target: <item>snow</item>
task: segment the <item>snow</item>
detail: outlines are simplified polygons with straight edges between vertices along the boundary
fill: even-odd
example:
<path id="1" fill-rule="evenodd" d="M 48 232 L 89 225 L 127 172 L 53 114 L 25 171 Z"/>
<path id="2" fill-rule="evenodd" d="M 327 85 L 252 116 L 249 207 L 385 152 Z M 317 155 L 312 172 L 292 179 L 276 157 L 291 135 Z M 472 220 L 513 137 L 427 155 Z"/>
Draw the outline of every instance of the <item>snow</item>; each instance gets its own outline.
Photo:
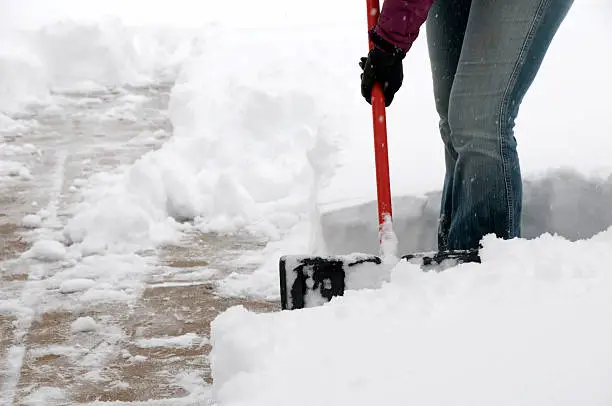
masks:
<path id="1" fill-rule="evenodd" d="M 83 349 L 76 348 L 72 346 L 52 345 L 48 345 L 50 346 L 38 347 L 31 350 L 31 356 L 34 358 L 39 358 L 51 355 L 74 357 L 77 357 L 83 355 Z"/>
<path id="2" fill-rule="evenodd" d="M 44 406 L 50 404 L 55 404 L 62 403 L 66 401 L 66 394 L 59 388 L 48 387 L 44 387 L 44 386 L 37 389 L 32 393 L 22 400 L 22 404 L 26 406 Z"/>
<path id="3" fill-rule="evenodd" d="M 40 215 L 33 214 L 29 214 L 29 215 L 24 216 L 22 220 L 22 224 L 24 227 L 31 228 L 36 228 L 41 227 L 42 223 L 42 219 Z"/>
<path id="4" fill-rule="evenodd" d="M 18 162 L 12 161 L 0 162 L 0 177 L 5 177 L 20 178 L 24 180 L 28 180 L 29 171 L 24 165 Z"/>
<path id="5" fill-rule="evenodd" d="M 547 235 L 532 241 L 518 240 L 508 242 L 487 238 L 482 252 L 483 264 L 465 264 L 443 272 L 423 272 L 415 265 L 400 263 L 392 272 L 391 281 L 379 289 L 352 291 L 322 307 L 265 314 L 252 313 L 240 306 L 231 308 L 212 323 L 212 365 L 215 399 L 225 406 L 244 405 L 284 405 L 289 398 L 293 404 L 307 406 L 334 404 L 371 405 L 383 400 L 386 405 L 402 405 L 412 401 L 424 406 L 441 404 L 500 405 L 608 405 L 612 399 L 609 383 L 612 378 L 612 329 L 606 322 L 612 315 L 612 303 L 609 299 L 612 282 L 608 264 L 612 262 L 612 233 L 611 229 L 589 240 L 574 242 Z M 294 396 L 306 389 L 317 396 Z"/>
<path id="6" fill-rule="evenodd" d="M 322 23 L 314 26 L 302 21 L 292 29 L 271 20 L 250 24 L 226 21 L 199 29 L 197 52 L 182 59 L 171 97 L 169 112 L 174 132 L 172 138 L 134 163 L 111 174 L 100 174 L 76 184 L 84 196 L 64 230 L 65 239 L 82 255 L 128 254 L 179 241 L 182 232 L 194 227 L 204 232 L 236 233 L 246 231 L 269 241 L 264 251 L 239 258 L 235 265 L 258 268 L 253 274 L 231 274 L 219 284 L 223 294 L 278 299 L 277 264 L 280 254 L 321 254 L 334 251 L 339 240 L 325 238 L 329 231 L 329 213 L 376 199 L 371 140 L 371 113 L 355 84 L 360 72 L 355 62 L 364 51 L 364 27 L 351 14 L 333 24 Z M 568 168 L 580 176 L 608 176 L 612 171 L 609 163 L 612 147 L 605 122 L 597 119 L 607 113 L 592 90 L 612 87 L 605 73 L 612 68 L 612 51 L 597 40 L 605 35 L 605 20 L 591 4 L 577 5 L 552 45 L 542 70 L 523 105 L 516 129 L 525 179 L 536 179 L 559 168 Z M 441 187 L 444 166 L 431 91 L 431 82 L 425 42 L 420 39 L 406 60 L 406 82 L 388 113 L 392 190 L 395 199 L 412 196 L 417 199 Z M 50 41 L 68 37 L 72 31 L 100 37 L 106 53 L 109 39 L 126 53 L 104 59 L 126 62 L 134 46 L 125 27 L 116 22 L 87 27 L 70 25 L 49 29 Z M 396 229 L 399 253 L 410 247 L 402 244 L 410 237 Z M 584 27 L 592 40 L 587 44 L 576 44 Z M 350 240 L 376 241 L 377 235 L 368 232 Z M 132 65 L 119 70 L 125 81 L 129 71 L 141 72 Z M 79 72 L 69 73 L 69 81 L 76 82 Z M 84 68 L 84 76 L 96 76 Z"/>
<path id="7" fill-rule="evenodd" d="M 170 347 L 174 348 L 191 347 L 195 345 L 204 345 L 209 341 L 205 338 L 203 338 L 194 333 L 188 333 L 180 336 L 170 337 L 159 337 L 136 340 L 136 345 L 140 348 Z"/>
<path id="8" fill-rule="evenodd" d="M 398 259 L 397 251 L 398 247 L 398 239 L 393 227 L 393 221 L 390 215 L 386 215 L 379 229 L 380 251 L 380 256 L 385 263 L 390 263 L 392 264 L 397 263 Z"/>
<path id="9" fill-rule="evenodd" d="M 108 89 L 124 96 L 123 103 L 99 116 L 102 123 L 118 118 L 135 122 L 134 107 L 146 101 L 124 89 L 174 81 L 169 110 L 173 133 L 144 131 L 128 142 L 152 147 L 138 161 L 108 173 L 84 174 L 72 183 L 81 198 L 65 213 L 57 213 L 64 174 L 56 174 L 58 195 L 46 206 L 22 219 L 37 240 L 25 256 L 44 281 L 30 280 L 21 296 L 50 290 L 68 305 L 135 300 L 152 268 L 150 259 L 140 255 L 164 244 L 180 242 L 184 231 L 228 234 L 251 233 L 268 241 L 262 250 L 245 253 L 228 263 L 235 271 L 217 283 L 219 294 L 278 300 L 278 261 L 279 255 L 368 252 L 378 251 L 370 108 L 359 95 L 357 60 L 367 51 L 363 9 L 348 1 L 285 2 L 276 0 L 204 3 L 193 0 L 148 3 L 143 14 L 141 1 L 111 1 L 95 4 L 66 0 L 4 3 L 0 26 L 0 181 L 34 181 L 31 169 L 18 161 L 3 134 L 27 136 L 32 124 L 22 117 L 33 107 L 43 105 L 42 113 L 60 113 L 73 94 L 88 107 L 100 106 Z M 610 225 L 611 140 L 604 95 L 611 91 L 612 50 L 607 42 L 608 17 L 598 0 L 575 3 L 522 107 L 516 130 L 523 172 L 530 185 L 526 230 L 530 240 L 486 241 L 483 265 L 468 264 L 440 273 L 421 273 L 412 265 L 399 263 L 389 275 L 378 275 L 378 289 L 356 290 L 372 281 L 368 274 L 354 275 L 349 294 L 317 309 L 258 315 L 233 307 L 215 320 L 211 339 L 215 395 L 226 406 L 288 404 L 334 404 L 405 404 L 409 399 L 421 405 L 461 402 L 467 404 L 610 404 L 610 330 L 602 320 L 609 320 L 611 230 Z M 391 177 L 395 207 L 394 230 L 384 248 L 394 255 L 432 247 L 443 164 L 425 45 L 422 36 L 405 60 L 405 83 L 388 112 Z M 189 335 L 138 340 L 142 347 L 203 345 L 208 339 Z M 98 367 L 113 350 L 114 340 L 82 360 L 92 379 L 100 378 Z M 0 301 L 0 313 L 34 313 L 23 298 Z M 194 377 L 184 377 L 194 390 L 180 402 L 198 402 L 210 394 Z M 60 400 L 63 394 L 42 388 L 27 401 Z M 75 331 L 100 328 L 94 319 L 78 319 Z M 221 275 L 200 269 L 187 277 L 195 282 Z M 73 216 L 58 235 L 59 216 Z M 298 398 L 306 382 L 314 395 Z M 45 273 L 36 261 L 49 262 L 53 272 Z M 146 404 L 176 404 L 171 400 Z M 42 154 L 32 145 L 31 154 Z"/>
<path id="10" fill-rule="evenodd" d="M 182 71 L 173 90 L 170 109 L 175 135 L 159 149 L 145 155 L 134 164 L 112 175 L 107 174 L 92 178 L 89 184 L 82 185 L 84 200 L 75 210 L 75 215 L 66 226 L 64 234 L 69 242 L 79 244 L 83 252 L 133 252 L 176 240 L 186 221 L 192 221 L 203 232 L 233 232 L 242 229 L 275 240 L 306 217 L 313 202 L 316 187 L 331 170 L 333 146 L 330 140 L 338 131 L 330 129 L 332 122 L 337 129 L 346 115 L 329 115 L 333 105 L 330 101 L 323 103 L 310 90 L 316 86 L 339 87 L 339 75 L 324 66 L 318 66 L 312 56 L 304 58 L 291 47 L 282 47 L 274 58 L 264 58 L 261 53 L 280 33 L 243 30 L 224 39 L 229 30 L 220 28 L 211 32 L 205 57 L 191 59 Z M 323 31 L 310 46 L 310 56 L 328 34 Z M 300 35 L 283 36 L 287 44 L 302 40 Z M 252 37 L 253 45 L 245 50 L 241 41 L 246 36 Z M 246 154 L 235 154 L 237 144 Z M 321 72 L 316 76 L 312 75 L 313 66 Z M 238 63 L 234 60 L 236 55 L 243 55 Z M 209 64 L 210 57 L 218 61 L 213 65 Z M 118 208 L 109 213 L 109 206 Z"/>
<path id="11" fill-rule="evenodd" d="M 9 169 L 8 175 L 13 177 L 17 177 L 23 180 L 31 180 L 32 176 L 28 168 L 20 165 L 14 168 L 10 170 Z"/>
<path id="12" fill-rule="evenodd" d="M 82 303 L 92 304 L 106 302 L 119 301 L 123 302 L 133 300 L 138 297 L 143 288 L 143 278 L 151 268 L 150 264 L 140 256 L 132 254 L 130 255 L 93 255 L 85 257 L 66 258 L 58 263 L 62 267 L 46 277 L 44 284 L 45 288 L 56 290 L 62 295 L 57 300 L 65 299 L 69 301 L 76 300 Z"/>
<path id="13" fill-rule="evenodd" d="M 582 3 L 576 5 L 551 48 L 541 73 L 524 104 L 517 129 L 524 173 L 532 188 L 528 193 L 530 204 L 526 216 L 529 239 L 506 241 L 486 238 L 482 264 L 466 264 L 438 273 L 424 273 L 411 264 L 399 263 L 391 273 L 391 280 L 378 289 L 354 290 L 324 306 L 297 311 L 257 314 L 240 307 L 231 308 L 212 323 L 211 342 L 215 400 L 226 406 L 241 405 L 297 405 L 352 404 L 405 404 L 412 401 L 421 405 L 457 404 L 606 405 L 611 402 L 612 352 L 609 347 L 612 331 L 602 320 L 609 320 L 612 310 L 609 298 L 612 233 L 609 211 L 610 142 L 609 129 L 598 117 L 606 116 L 599 89 L 612 86 L 605 73 L 612 67 L 612 54 L 604 42 L 604 15 Z M 334 146 L 329 161 L 334 169 L 313 172 L 323 176 L 323 184 L 305 184 L 316 191 L 305 202 L 317 201 L 318 207 L 303 206 L 301 213 L 316 212 L 309 227 L 294 226 L 302 238 L 292 233 L 268 245 L 259 258 L 261 267 L 252 274 L 231 274 L 221 285 L 224 294 L 277 299 L 277 259 L 279 254 L 307 254 L 327 249 L 355 252 L 349 244 L 367 240 L 367 252 L 375 248 L 377 242 L 375 206 L 360 206 L 376 197 L 367 113 L 352 105 L 353 115 L 338 128 L 330 124 Z M 431 96 L 424 45 L 421 40 L 406 60 L 407 82 L 389 112 L 392 186 L 405 224 L 416 224 L 415 232 L 435 232 L 435 222 L 426 222 L 436 198 L 425 194 L 440 188 L 443 166 L 432 101 L 423 104 L 423 95 Z M 320 244 L 327 224 L 315 224 L 327 216 L 345 216 L 338 228 L 343 234 L 329 237 L 329 247 Z M 323 105 L 330 96 L 328 87 L 319 96 Z M 582 28 L 593 42 L 583 47 Z M 308 241 L 309 233 L 319 232 L 319 241 Z M 596 73 L 591 73 L 592 58 L 598 59 Z M 343 108 L 351 104 L 349 92 L 345 94 Z M 372 227 L 352 228 L 362 222 L 371 222 Z M 410 228 L 398 235 L 400 244 Z M 547 230 L 570 236 L 543 234 Z M 339 60 L 334 69 L 346 69 Z M 351 48 L 350 39 L 341 40 Z"/>
<path id="14" fill-rule="evenodd" d="M 597 176 L 587 177 L 573 170 L 552 170 L 541 176 L 532 176 L 523 182 L 524 193 L 522 227 L 523 237 L 530 239 L 547 232 L 561 235 L 571 240 L 576 240 L 588 238 L 612 225 L 612 176 L 599 177 Z M 331 208 L 321 214 L 321 240 L 325 242 L 326 252 L 333 255 L 343 255 L 355 252 L 377 254 L 379 250 L 377 214 L 376 202 L 368 202 L 347 207 Z M 441 195 L 440 190 L 421 196 L 394 196 L 393 201 L 394 207 L 393 228 L 398 237 L 398 253 L 405 253 L 436 250 L 437 246 L 437 225 Z M 354 237 L 360 234 L 361 238 Z"/>
<path id="15" fill-rule="evenodd" d="M 59 289 L 60 293 L 64 293 L 65 294 L 78 292 L 87 290 L 95 285 L 95 281 L 90 279 L 70 279 L 65 281 L 60 284 Z"/>
<path id="16" fill-rule="evenodd" d="M 141 355 L 137 355 L 133 357 L 132 356 L 131 360 L 136 363 L 141 363 L 147 360 L 147 357 Z"/>
<path id="17" fill-rule="evenodd" d="M 127 85 L 145 85 L 156 80 L 171 80 L 176 74 L 177 67 L 189 56 L 198 52 L 196 42 L 191 43 L 188 39 L 193 38 L 193 31 L 175 26 L 164 29 L 154 27 L 137 29 L 126 24 L 123 18 L 108 16 L 108 18 L 51 20 L 24 26 L 23 21 L 18 26 L 8 21 L 0 32 L 0 88 L 4 89 L 0 97 L 0 112 L 11 114 L 22 112 L 31 104 L 52 104 L 52 92 L 69 92 L 75 94 L 94 94 L 107 88 Z"/>
<path id="18" fill-rule="evenodd" d="M 111 404 L 114 406 L 166 406 L 187 405 L 210 406 L 217 406 L 217 404 L 210 399 L 210 388 L 201 385 L 201 378 L 198 374 L 191 372 L 184 372 L 175 377 L 175 385 L 186 390 L 186 396 L 178 398 L 148 400 L 143 402 L 126 402 L 116 401 L 112 402 L 100 401 L 96 401 L 89 403 L 83 403 L 83 405 L 92 406 L 105 406 Z"/>
<path id="19" fill-rule="evenodd" d="M 46 81 L 44 69 L 42 63 L 32 50 L 28 49 L 27 45 L 16 36 L 3 36 L 0 46 L 1 51 L 0 56 L 0 86 L 3 90 L 0 100 L 0 111 L 7 113 L 13 113 L 21 109 L 25 103 L 45 100 L 48 96 L 48 89 L 46 85 Z"/>
<path id="20" fill-rule="evenodd" d="M 53 240 L 40 240 L 35 242 L 31 249 L 24 254 L 25 256 L 30 257 L 42 261 L 56 261 L 64 259 L 66 255 L 66 248 L 61 242 Z"/>
<path id="21" fill-rule="evenodd" d="M 98 330 L 99 327 L 95 320 L 91 317 L 87 316 L 88 317 L 80 317 L 71 324 L 71 330 L 76 333 L 81 332 L 92 332 Z"/>

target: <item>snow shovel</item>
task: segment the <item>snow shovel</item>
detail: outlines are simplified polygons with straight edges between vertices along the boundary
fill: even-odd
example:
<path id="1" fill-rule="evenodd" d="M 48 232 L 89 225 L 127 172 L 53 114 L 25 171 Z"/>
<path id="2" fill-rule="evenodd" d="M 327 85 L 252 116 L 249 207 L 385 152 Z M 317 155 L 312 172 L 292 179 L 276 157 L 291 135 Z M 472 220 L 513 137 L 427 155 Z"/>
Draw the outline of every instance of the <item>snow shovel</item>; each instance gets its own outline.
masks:
<path id="1" fill-rule="evenodd" d="M 420 265 L 422 269 L 442 269 L 464 262 L 481 262 L 477 250 L 428 252 L 410 254 L 397 258 L 395 253 L 396 241 L 392 225 L 392 210 L 390 185 L 385 104 L 382 88 L 378 83 L 373 86 L 371 101 L 373 120 L 375 160 L 376 172 L 380 255 L 357 254 L 330 256 L 284 255 L 279 260 L 281 304 L 283 310 L 299 309 L 318 306 L 330 301 L 334 297 L 343 295 L 346 290 L 353 289 L 374 288 L 380 285 L 388 270 L 399 261 L 406 261 Z M 379 16 L 379 0 L 366 0 L 368 31 L 375 26 Z M 370 49 L 375 45 L 369 40 Z"/>

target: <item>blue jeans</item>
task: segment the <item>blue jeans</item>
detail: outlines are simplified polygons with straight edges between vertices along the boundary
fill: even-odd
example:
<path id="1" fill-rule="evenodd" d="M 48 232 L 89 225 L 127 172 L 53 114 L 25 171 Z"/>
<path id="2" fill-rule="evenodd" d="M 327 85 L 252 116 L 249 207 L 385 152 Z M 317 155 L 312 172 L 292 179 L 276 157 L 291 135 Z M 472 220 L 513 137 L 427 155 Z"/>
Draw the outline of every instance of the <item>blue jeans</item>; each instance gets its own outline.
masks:
<path id="1" fill-rule="evenodd" d="M 438 232 L 439 250 L 457 250 L 478 248 L 482 236 L 493 233 L 504 240 L 521 236 L 522 181 L 513 128 L 520 104 L 536 75 L 551 42 L 572 4 L 573 0 L 436 0 L 430 12 L 426 25 L 433 80 L 436 108 L 440 118 L 439 125 L 445 149 L 446 174 L 443 189 Z"/>

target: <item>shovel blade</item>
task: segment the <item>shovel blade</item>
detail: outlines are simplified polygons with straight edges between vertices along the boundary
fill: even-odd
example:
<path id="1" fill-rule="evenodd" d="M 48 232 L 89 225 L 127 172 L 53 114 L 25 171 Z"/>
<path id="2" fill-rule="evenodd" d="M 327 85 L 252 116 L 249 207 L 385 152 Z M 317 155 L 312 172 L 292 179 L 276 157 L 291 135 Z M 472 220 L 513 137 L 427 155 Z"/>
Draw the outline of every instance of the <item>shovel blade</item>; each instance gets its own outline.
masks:
<path id="1" fill-rule="evenodd" d="M 281 302 L 281 306 L 283 310 L 299 309 L 319 306 L 330 301 L 334 297 L 343 295 L 346 290 L 369 289 L 379 288 L 388 277 L 393 266 L 385 263 L 378 256 L 363 254 L 327 256 L 308 256 L 290 255 L 282 256 L 279 263 Z M 477 250 L 467 250 L 465 251 L 449 251 L 416 253 L 403 256 L 400 260 L 419 265 L 425 271 L 433 270 L 440 271 L 461 263 L 472 262 L 481 263 Z"/>

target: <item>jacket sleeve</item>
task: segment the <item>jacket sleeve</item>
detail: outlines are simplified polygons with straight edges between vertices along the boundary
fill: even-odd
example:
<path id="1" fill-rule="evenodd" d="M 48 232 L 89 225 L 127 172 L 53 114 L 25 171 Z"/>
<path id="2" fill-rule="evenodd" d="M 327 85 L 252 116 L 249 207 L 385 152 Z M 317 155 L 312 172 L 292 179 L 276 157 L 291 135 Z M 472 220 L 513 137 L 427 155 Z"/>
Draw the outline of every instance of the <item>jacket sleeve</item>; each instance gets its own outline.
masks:
<path id="1" fill-rule="evenodd" d="M 376 26 L 374 32 L 387 41 L 404 51 L 408 51 L 418 36 L 420 28 L 427 19 L 428 12 L 435 0 L 385 0 Z"/>

